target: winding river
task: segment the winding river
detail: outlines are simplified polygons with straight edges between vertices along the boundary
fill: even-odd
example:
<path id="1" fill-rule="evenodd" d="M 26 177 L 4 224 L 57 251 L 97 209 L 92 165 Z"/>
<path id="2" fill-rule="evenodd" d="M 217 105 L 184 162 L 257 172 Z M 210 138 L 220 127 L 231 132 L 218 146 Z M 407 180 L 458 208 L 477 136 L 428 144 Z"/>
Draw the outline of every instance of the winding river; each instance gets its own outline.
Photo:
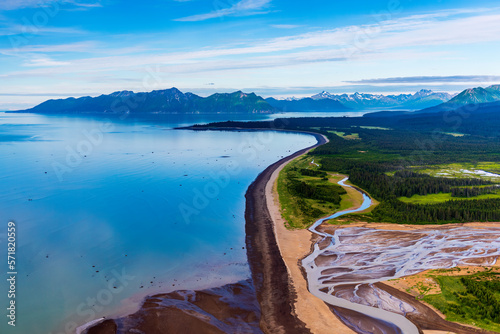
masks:
<path id="1" fill-rule="evenodd" d="M 360 227 L 337 228 L 333 226 L 322 226 L 323 222 L 351 213 L 360 212 L 369 208 L 372 204 L 370 197 L 363 193 L 364 200 L 360 208 L 338 212 L 333 215 L 319 220 L 309 228 L 311 232 L 320 236 L 319 240 L 314 246 L 313 252 L 301 262 L 306 272 L 310 292 L 330 305 L 360 313 L 376 321 L 356 322 L 342 319 L 358 333 L 392 333 L 419 334 L 417 327 L 404 316 L 417 311 L 413 306 L 374 286 L 374 283 L 416 274 L 429 269 L 441 269 L 450 268 L 460 265 L 494 265 L 500 254 L 500 228 L 491 227 L 485 228 L 473 228 L 454 225 L 435 228 L 412 230 L 388 230 Z M 337 183 L 345 187 L 353 188 L 345 183 L 348 177 Z"/>

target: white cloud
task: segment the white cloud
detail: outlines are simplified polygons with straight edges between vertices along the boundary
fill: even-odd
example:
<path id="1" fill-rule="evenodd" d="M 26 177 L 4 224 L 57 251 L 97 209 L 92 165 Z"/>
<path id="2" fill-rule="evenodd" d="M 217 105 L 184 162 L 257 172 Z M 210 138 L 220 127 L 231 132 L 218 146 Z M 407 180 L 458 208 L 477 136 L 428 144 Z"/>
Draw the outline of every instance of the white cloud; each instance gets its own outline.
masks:
<path id="1" fill-rule="evenodd" d="M 279 29 L 293 29 L 301 27 L 301 25 L 282 24 L 273 24 L 275 25 L 271 25 L 271 27 Z"/>
<path id="2" fill-rule="evenodd" d="M 83 52 L 87 53 L 91 50 L 95 50 L 98 45 L 99 44 L 95 42 L 90 41 L 86 42 L 81 42 L 65 44 L 57 45 L 28 45 L 18 48 L 15 52 L 24 53 L 54 53 L 77 52 Z M 0 49 L 0 54 L 11 55 L 15 53 L 10 49 Z"/>
<path id="3" fill-rule="evenodd" d="M 73 5 L 78 7 L 91 8 L 101 7 L 103 6 L 99 3 L 101 2 L 93 2 L 89 3 L 81 2 L 73 0 L 66 0 L 66 2 Z"/>
<path id="4" fill-rule="evenodd" d="M 48 57 L 41 56 L 37 56 L 33 58 L 32 58 L 27 62 L 24 63 L 23 66 L 28 67 L 47 67 L 64 66 L 69 64 L 69 62 L 56 61 Z"/>
<path id="5" fill-rule="evenodd" d="M 97 54 L 110 55 L 123 55 L 128 54 L 128 55 L 150 51 L 151 49 L 139 45 L 120 48 L 114 48 L 110 47 L 105 43 L 94 41 L 84 41 L 80 42 L 64 44 L 48 45 L 27 45 L 14 48 L 8 48 L 0 49 L 0 54 L 8 56 L 17 56 L 29 53 L 35 54 L 40 53 L 46 54 L 47 53 L 55 54 L 74 53 L 79 53 L 97 55 Z"/>
<path id="6" fill-rule="evenodd" d="M 0 3 L 0 10 L 13 10 L 25 8 L 32 8 L 45 7 L 60 4 L 70 4 L 79 7 L 100 7 L 101 5 L 97 1 L 89 2 L 81 2 L 74 0 L 2 0 Z"/>
<path id="7" fill-rule="evenodd" d="M 360 80 L 367 77 L 431 75 L 471 75 L 477 73 L 488 73 L 500 75 L 495 66 L 489 66 L 490 71 L 484 71 L 485 66 L 496 61 L 493 53 L 482 55 L 481 67 L 475 65 L 475 59 L 463 50 L 476 49 L 475 43 L 500 42 L 500 15 L 496 9 L 487 13 L 483 12 L 467 13 L 443 12 L 426 15 L 411 16 L 361 25 L 296 34 L 289 33 L 284 37 L 248 41 L 240 45 L 221 45 L 203 49 L 193 47 L 191 51 L 169 52 L 138 47 L 124 50 L 110 47 L 106 49 L 100 42 L 83 42 L 61 45 L 42 45 L 26 46 L 23 51 L 30 54 L 29 60 L 22 58 L 22 63 L 30 68 L 20 68 L 0 76 L 8 80 L 21 82 L 38 78 L 62 82 L 74 81 L 67 89 L 74 91 L 81 86 L 98 91 L 102 88 L 108 90 L 131 89 L 130 84 L 120 79 L 123 75 L 142 83 L 146 67 L 159 67 L 158 75 L 164 78 L 173 86 L 188 86 L 194 82 L 214 82 L 240 89 L 244 85 L 256 87 L 263 84 L 290 86 L 301 84 L 306 80 L 317 81 L 317 85 L 330 85 L 348 80 Z M 454 57 L 457 64 L 451 69 L 442 70 L 439 65 L 447 65 L 447 60 Z M 80 59 L 73 56 L 68 61 L 63 52 L 81 52 Z M 419 64 L 415 68 L 407 64 Z M 387 67 L 379 70 L 381 64 Z M 465 57 L 457 62 L 458 57 Z M 337 73 L 344 71 L 344 76 Z"/>
<path id="8" fill-rule="evenodd" d="M 17 25 L 11 25 L 8 27 L 0 28 L 0 36 L 25 35 L 35 35 L 58 34 L 66 34 L 75 35 L 87 33 L 85 31 L 77 28 L 69 27 L 57 27 L 45 26 L 41 26 Z"/>
<path id="9" fill-rule="evenodd" d="M 108 57 L 98 57 L 71 60 L 73 68 L 103 71 L 156 64 L 179 67 L 181 64 L 191 68 L 197 64 L 206 64 L 201 68 L 208 68 L 222 57 L 221 63 L 228 62 L 227 57 L 237 57 L 233 64 L 238 63 L 245 68 L 253 65 L 260 67 L 272 56 L 273 60 L 268 66 L 279 66 L 280 60 L 286 66 L 292 58 L 294 63 L 300 60 L 305 62 L 324 61 L 335 61 L 362 58 L 366 55 L 380 59 L 389 58 L 403 48 L 415 48 L 439 45 L 461 45 L 475 43 L 500 41 L 500 14 L 480 15 L 469 17 L 446 17 L 446 13 L 441 13 L 438 20 L 436 14 L 414 16 L 364 25 L 325 30 L 253 42 L 241 47 L 214 48 L 187 52 L 156 53 L 148 53 L 141 56 L 123 55 L 116 55 Z M 27 47 L 26 52 L 62 52 L 81 51 L 87 47 L 92 50 L 92 44 L 76 43 L 59 46 L 37 46 Z M 430 53 L 429 49 L 422 50 L 403 53 L 407 56 L 412 53 L 421 54 Z M 257 54 L 261 55 L 260 62 L 256 62 Z M 94 52 L 98 52 L 94 45 Z"/>
<path id="10" fill-rule="evenodd" d="M 23 8 L 27 8 L 38 7 L 47 6 L 57 1 L 55 0 L 3 0 L 0 4 L 0 9 L 3 10 L 13 10 Z"/>
<path id="11" fill-rule="evenodd" d="M 177 19 L 174 21 L 192 22 L 197 21 L 201 21 L 228 16 L 246 16 L 267 13 L 264 9 L 267 8 L 271 1 L 272 0 L 242 0 L 227 8 L 217 8 L 213 11 L 208 13 L 195 15 Z M 218 2 L 214 2 L 214 4 L 218 4 Z"/>
<path id="12" fill-rule="evenodd" d="M 381 78 L 371 79 L 367 79 L 352 81 L 345 81 L 346 83 L 361 84 L 413 84 L 417 83 L 418 84 L 423 83 L 427 84 L 432 83 L 464 83 L 471 82 L 475 83 L 480 82 L 487 83 L 500 81 L 500 76 L 496 75 L 456 75 L 452 76 L 423 76 L 401 77 Z"/>

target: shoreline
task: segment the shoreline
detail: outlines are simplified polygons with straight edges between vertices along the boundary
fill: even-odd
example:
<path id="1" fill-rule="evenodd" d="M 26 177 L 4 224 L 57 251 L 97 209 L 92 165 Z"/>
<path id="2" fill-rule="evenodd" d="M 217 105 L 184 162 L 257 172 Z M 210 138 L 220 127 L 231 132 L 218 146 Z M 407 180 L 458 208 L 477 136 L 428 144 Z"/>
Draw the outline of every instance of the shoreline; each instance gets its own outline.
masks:
<path id="1" fill-rule="evenodd" d="M 276 185 L 279 173 L 289 162 L 328 142 L 327 138 L 321 134 L 307 131 L 266 128 L 247 129 L 239 128 L 183 128 L 195 131 L 275 131 L 313 135 L 318 140 L 316 144 L 298 151 L 272 164 L 262 171 L 246 190 L 245 226 L 247 257 L 251 272 L 250 284 L 253 285 L 260 309 L 261 316 L 259 326 L 263 333 L 311 333 L 325 334 L 334 331 L 340 334 L 355 334 L 356 332 L 349 328 L 324 301 L 309 293 L 307 279 L 301 264 L 302 259 L 309 255 L 315 243 L 315 237 L 307 230 L 287 230 L 281 215 Z M 163 295 L 145 296 L 139 310 L 134 314 L 128 314 L 122 320 L 142 312 L 145 319 L 148 315 L 143 305 Z M 101 327 L 106 321 L 99 324 L 87 323 L 84 330 L 92 330 L 92 333 L 111 333 Z M 449 329 L 465 329 L 462 325 L 441 320 L 445 323 L 452 324 Z M 445 333 L 437 329 L 425 329 L 424 334 Z M 406 294 L 393 288 L 399 296 Z M 482 228 L 483 223 L 470 223 Z M 381 282 L 380 287 L 392 288 Z M 206 293 L 203 291 L 194 291 L 194 293 Z M 402 228 L 412 229 L 410 225 Z M 401 225 L 389 224 L 394 227 Z M 387 225 L 382 223 L 373 225 Z M 433 313 L 440 313 L 433 309 Z"/>
<path id="2" fill-rule="evenodd" d="M 312 135 L 318 140 L 316 144 L 298 151 L 272 164 L 262 171 L 246 190 L 245 226 L 247 257 L 252 279 L 248 281 L 253 287 L 260 309 L 260 319 L 259 326 L 263 333 L 316 333 L 321 334 L 331 333 L 332 329 L 339 334 L 356 334 L 338 316 L 336 311 L 323 301 L 309 292 L 307 278 L 301 264 L 302 259 L 309 255 L 316 241 L 314 235 L 307 230 L 287 230 L 281 215 L 276 185 L 279 173 L 291 161 L 328 142 L 327 138 L 321 134 L 307 131 L 266 128 L 247 129 L 239 128 L 183 128 L 195 131 L 276 131 Z M 86 333 L 110 333 L 109 324 L 141 314 L 140 318 L 145 321 L 150 315 L 147 304 L 155 303 L 167 294 L 148 295 L 144 298 L 138 311 L 127 315 L 122 318 L 98 319 L 79 327 Z M 441 318 L 440 320 L 447 324 L 446 329 L 458 329 L 457 333 L 461 333 L 464 329 L 463 325 L 448 322 Z M 407 294 L 382 282 L 378 284 L 388 290 L 394 289 L 397 295 L 403 296 Z M 434 328 L 424 330 L 425 334 L 447 333 Z M 235 283 L 214 289 L 224 289 L 241 283 Z M 403 229 L 412 229 L 413 225 L 403 225 Z M 207 290 L 190 292 L 205 294 Z M 173 321 L 177 326 L 183 321 Z M 485 223 L 469 223 L 481 226 Z M 394 227 L 402 225 L 388 224 Z M 159 308 L 150 311 L 158 312 Z M 436 309 L 431 311 L 437 315 Z M 387 225 L 382 223 L 373 225 Z M 176 294 L 177 290 L 169 294 Z M 490 332 L 478 330 L 482 333 Z"/>
<path id="3" fill-rule="evenodd" d="M 276 131 L 312 135 L 318 140 L 316 144 L 300 150 L 270 165 L 260 173 L 247 189 L 245 196 L 246 200 L 245 217 L 245 240 L 247 252 L 247 258 L 251 271 L 251 279 L 260 307 L 261 314 L 260 327 L 264 333 L 281 333 L 285 334 L 304 333 L 311 333 L 304 323 L 296 317 L 293 306 L 296 298 L 294 287 L 288 274 L 288 270 L 281 255 L 275 234 L 274 225 L 269 213 L 266 201 L 265 189 L 271 176 L 279 167 L 317 147 L 327 143 L 328 139 L 323 135 L 313 132 L 276 129 L 269 128 L 255 129 L 196 129 L 183 128 L 195 131 L 219 131 L 223 130 L 234 131 Z M 155 294 L 146 296 L 140 303 L 139 309 L 134 313 L 129 313 L 121 317 L 111 318 L 95 323 L 96 319 L 79 327 L 83 333 L 101 334 L 116 333 L 116 331 L 110 331 L 109 324 L 124 321 L 142 313 L 143 319 L 148 317 L 148 307 L 151 301 L 156 302 L 159 297 L 167 294 Z M 204 294 L 206 290 L 192 292 Z M 213 289 L 224 289 L 225 286 Z M 177 290 L 169 294 L 176 294 Z M 334 315 L 330 311 L 330 316 Z"/>
<path id="4" fill-rule="evenodd" d="M 330 334 L 334 328 L 336 333 L 341 334 L 355 334 L 355 332 L 347 326 L 334 314 L 326 303 L 309 292 L 306 274 L 301 264 L 302 259 L 308 256 L 311 252 L 316 241 L 315 236 L 306 229 L 288 230 L 285 226 L 285 222 L 281 215 L 279 200 L 276 188 L 278 175 L 287 163 L 284 163 L 274 171 L 266 187 L 267 206 L 270 211 L 274 224 L 274 229 L 278 245 L 295 289 L 297 297 L 293 305 L 298 318 L 305 322 L 306 326 L 312 333 L 319 334 Z"/>
<path id="5" fill-rule="evenodd" d="M 317 133 L 301 132 L 314 135 L 318 142 L 314 145 L 298 151 L 291 155 L 282 159 L 267 167 L 248 188 L 246 195 L 245 225 L 247 252 L 248 259 L 259 303 L 261 307 L 261 328 L 264 333 L 311 333 L 304 322 L 297 316 L 294 305 L 297 298 L 297 293 L 287 266 L 279 248 L 275 230 L 275 225 L 267 204 L 266 189 L 273 175 L 281 166 L 317 147 L 327 143 L 326 137 Z"/>

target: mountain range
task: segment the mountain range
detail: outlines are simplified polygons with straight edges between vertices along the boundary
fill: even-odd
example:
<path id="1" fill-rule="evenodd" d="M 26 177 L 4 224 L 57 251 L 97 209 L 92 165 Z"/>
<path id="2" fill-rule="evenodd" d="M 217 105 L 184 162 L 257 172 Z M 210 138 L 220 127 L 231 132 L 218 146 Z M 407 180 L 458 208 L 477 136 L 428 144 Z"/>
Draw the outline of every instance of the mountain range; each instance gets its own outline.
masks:
<path id="1" fill-rule="evenodd" d="M 192 93 L 183 93 L 175 88 L 164 90 L 157 90 L 147 93 L 135 93 L 131 91 L 122 91 L 96 97 L 71 98 L 46 101 L 30 109 L 18 111 L 22 112 L 52 114 L 75 113 L 155 113 L 204 114 L 227 113 L 272 113 L 278 111 L 261 98 L 253 93 L 247 94 L 240 91 L 232 93 L 214 94 L 205 98 Z"/>
<path id="2" fill-rule="evenodd" d="M 315 99 L 311 98 L 278 100 L 273 98 L 267 98 L 266 100 L 269 104 L 275 108 L 285 112 L 306 112 L 310 111 L 321 112 L 329 112 L 348 111 L 352 108 L 347 107 L 340 102 L 336 100 L 330 99 Z"/>
<path id="3" fill-rule="evenodd" d="M 256 114 L 273 113 L 282 111 L 289 112 L 338 112 L 365 109 L 406 110 L 396 113 L 432 113 L 453 110 L 468 105 L 475 105 L 500 101 L 500 84 L 484 88 L 473 88 L 467 89 L 455 96 L 445 93 L 436 93 L 430 90 L 421 90 L 413 94 L 387 95 L 364 94 L 360 93 L 335 95 L 325 92 L 306 98 L 298 99 L 292 98 L 279 100 L 274 98 L 264 99 L 254 93 L 244 93 L 240 91 L 232 93 L 217 93 L 204 98 L 192 93 L 183 93 L 175 88 L 163 90 L 157 90 L 147 93 L 135 93 L 131 91 L 122 91 L 95 97 L 70 98 L 46 101 L 30 109 L 17 111 L 22 112 L 52 114 L 77 113 L 143 113 L 214 114 L 221 113 Z M 393 115 L 396 111 L 387 111 L 385 112 Z M 376 117 L 385 113 L 376 113 Z"/>
<path id="4" fill-rule="evenodd" d="M 500 85 L 494 85 L 484 88 L 480 87 L 467 89 L 463 91 L 448 101 L 433 107 L 428 108 L 418 111 L 424 113 L 430 113 L 444 111 L 448 111 L 457 109 L 467 105 L 475 105 L 500 101 Z"/>
<path id="5" fill-rule="evenodd" d="M 381 108 L 390 108 L 409 109 L 414 110 L 426 108 L 438 105 L 451 99 L 452 95 L 445 93 L 437 93 L 430 90 L 423 89 L 413 94 L 388 95 L 374 94 L 366 94 L 360 93 L 336 95 L 325 92 L 312 96 L 312 99 L 319 100 L 329 99 L 338 101 L 349 108 L 356 109 Z"/>

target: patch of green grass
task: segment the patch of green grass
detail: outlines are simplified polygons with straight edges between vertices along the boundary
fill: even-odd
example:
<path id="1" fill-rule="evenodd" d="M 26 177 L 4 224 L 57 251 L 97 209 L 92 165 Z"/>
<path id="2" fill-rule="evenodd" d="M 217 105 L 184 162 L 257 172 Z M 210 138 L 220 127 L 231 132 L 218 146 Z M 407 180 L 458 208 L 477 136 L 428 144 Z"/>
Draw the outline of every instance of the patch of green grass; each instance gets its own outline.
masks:
<path id="1" fill-rule="evenodd" d="M 348 195 L 350 194 L 346 194 L 342 196 L 342 200 L 341 201 L 340 206 L 337 211 L 341 211 L 346 210 L 352 207 L 353 207 L 353 199 Z"/>
<path id="2" fill-rule="evenodd" d="M 346 134 L 345 132 L 337 131 L 329 131 L 327 132 L 332 133 L 344 139 L 349 140 L 360 140 L 359 134 L 357 133 Z"/>
<path id="3" fill-rule="evenodd" d="M 406 197 L 399 197 L 398 199 L 403 202 L 407 203 L 420 204 L 432 204 L 445 202 L 451 200 L 472 200 L 500 198 L 500 193 L 492 194 L 486 194 L 468 198 L 456 197 L 452 197 L 451 193 L 438 193 L 440 194 L 418 195 L 414 195 L 410 198 Z"/>
<path id="4" fill-rule="evenodd" d="M 496 308 L 500 302 L 500 278 L 498 273 L 486 272 L 465 276 L 434 276 L 434 279 L 439 283 L 441 290 L 441 294 L 428 295 L 422 298 L 427 302 L 435 307 L 443 313 L 448 321 L 450 321 L 473 325 L 491 331 L 500 332 L 500 319 L 499 312 Z M 474 283 L 475 290 L 464 284 L 464 279 Z M 485 296 L 482 291 L 490 291 L 490 302 L 486 302 Z"/>
<path id="5" fill-rule="evenodd" d="M 363 222 L 367 222 L 371 221 L 372 217 L 370 213 L 371 212 L 364 212 L 362 213 L 357 213 L 347 214 L 340 217 L 336 219 L 329 220 L 328 223 L 332 225 L 346 225 Z M 372 208 L 368 209 L 372 211 Z"/>
<path id="6" fill-rule="evenodd" d="M 455 268 L 439 269 L 434 269 L 429 271 L 429 274 L 440 274 L 451 273 L 457 271 L 457 272 L 461 272 L 461 268 L 459 267 L 453 267 Z"/>
<path id="7" fill-rule="evenodd" d="M 415 172 L 427 174 L 437 177 L 473 178 L 479 178 L 495 182 L 500 182 L 500 177 L 488 176 L 477 174 L 478 171 L 483 171 L 495 174 L 500 174 L 500 163 L 496 162 L 477 162 L 475 163 L 458 163 L 420 167 L 416 166 L 412 168 Z"/>
<path id="8" fill-rule="evenodd" d="M 402 197 L 398 198 L 401 202 L 402 201 L 406 203 L 423 204 L 428 204 L 439 203 L 448 201 L 452 199 L 451 193 L 441 193 L 437 194 L 432 194 L 421 196 L 423 195 L 414 195 L 410 198 L 406 197 Z"/>

